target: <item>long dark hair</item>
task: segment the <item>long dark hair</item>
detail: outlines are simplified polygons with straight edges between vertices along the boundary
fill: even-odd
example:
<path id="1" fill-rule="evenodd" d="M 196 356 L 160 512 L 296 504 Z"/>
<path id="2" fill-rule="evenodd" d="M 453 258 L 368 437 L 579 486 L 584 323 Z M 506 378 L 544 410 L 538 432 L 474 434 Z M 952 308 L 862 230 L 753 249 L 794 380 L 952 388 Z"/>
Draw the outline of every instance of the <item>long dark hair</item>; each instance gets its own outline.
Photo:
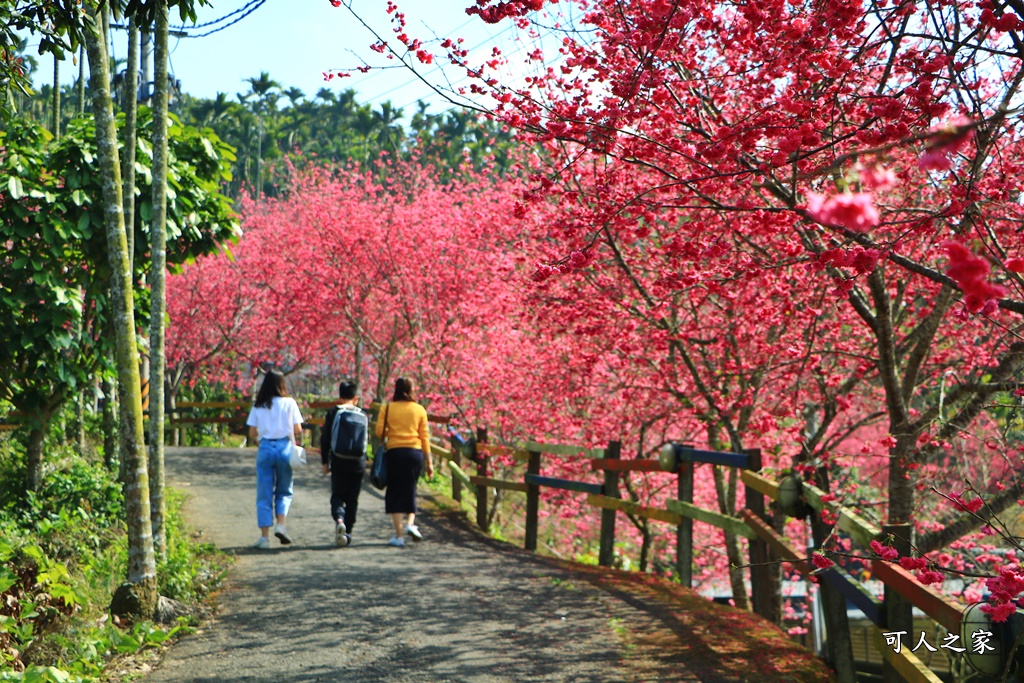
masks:
<path id="1" fill-rule="evenodd" d="M 395 401 L 415 401 L 414 390 L 414 386 L 412 380 L 404 377 L 401 377 L 396 380 L 394 394 L 392 400 Z"/>
<path id="2" fill-rule="evenodd" d="M 286 387 L 285 378 L 283 374 L 275 369 L 267 373 L 257 395 L 255 402 L 255 407 L 260 408 L 270 408 L 272 404 L 272 398 L 276 396 L 281 397 L 285 397 L 289 396 Z"/>

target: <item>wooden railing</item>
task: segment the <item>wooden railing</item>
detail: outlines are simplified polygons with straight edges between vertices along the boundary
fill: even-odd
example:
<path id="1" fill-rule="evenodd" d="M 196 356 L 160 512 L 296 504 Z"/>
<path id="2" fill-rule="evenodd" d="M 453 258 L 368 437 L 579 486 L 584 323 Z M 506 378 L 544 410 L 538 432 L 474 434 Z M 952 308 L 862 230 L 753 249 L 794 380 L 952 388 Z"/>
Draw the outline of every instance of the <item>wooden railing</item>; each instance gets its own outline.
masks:
<path id="1" fill-rule="evenodd" d="M 886 643 L 884 624 L 885 604 L 838 565 L 818 570 L 807 555 L 774 529 L 766 513 L 765 498 L 778 502 L 780 498 L 780 483 L 761 474 L 760 452 L 754 450 L 743 453 L 728 453 L 679 448 L 682 462 L 673 470 L 678 479 L 677 497 L 658 507 L 620 498 L 618 476 L 625 472 L 666 472 L 657 460 L 622 460 L 617 442 L 598 448 L 531 442 L 515 447 L 486 444 L 486 432 L 481 431 L 473 439 L 453 441 L 449 451 L 440 455 L 446 458 L 453 483 L 458 482 L 475 493 L 477 524 L 487 532 L 489 489 L 526 494 L 524 547 L 536 551 L 541 487 L 586 493 L 586 503 L 602 511 L 599 563 L 609 567 L 613 561 L 616 512 L 621 512 L 677 527 L 677 566 L 682 584 L 692 585 L 692 526 L 694 519 L 750 539 L 750 568 L 755 610 L 767 617 L 771 564 L 785 561 L 805 576 L 826 582 L 862 611 L 873 624 L 872 645 L 905 681 L 912 683 L 938 683 L 942 680 L 911 651 L 914 643 L 904 643 L 899 652 Z M 953 634 L 959 635 L 965 606 L 922 583 L 898 564 L 876 558 L 871 563 L 873 576 Z M 737 518 L 693 505 L 693 469 L 703 462 L 738 467 L 746 491 L 745 506 Z M 811 485 L 797 483 L 799 497 L 815 512 L 835 515 L 838 529 L 871 554 L 870 541 L 883 539 L 882 530 L 843 506 L 830 502 L 824 492 Z M 540 475 L 543 455 L 590 459 L 590 470 L 603 476 L 601 482 L 573 481 Z M 527 463 L 521 481 L 491 477 L 489 465 L 494 456 L 503 456 Z M 462 457 L 475 465 L 476 475 L 464 472 Z"/>

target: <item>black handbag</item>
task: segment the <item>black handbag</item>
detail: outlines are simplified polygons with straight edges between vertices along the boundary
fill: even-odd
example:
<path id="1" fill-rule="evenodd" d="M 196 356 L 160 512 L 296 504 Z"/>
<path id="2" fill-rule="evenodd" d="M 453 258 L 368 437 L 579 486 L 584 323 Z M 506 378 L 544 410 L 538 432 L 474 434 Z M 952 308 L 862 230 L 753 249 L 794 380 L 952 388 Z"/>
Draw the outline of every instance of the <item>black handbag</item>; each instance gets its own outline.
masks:
<path id="1" fill-rule="evenodd" d="M 379 490 L 384 490 L 387 485 L 387 475 L 386 460 L 385 456 L 387 448 L 386 442 L 388 425 L 387 418 L 390 404 L 388 402 L 385 409 L 381 443 L 375 452 L 370 474 L 370 480 L 372 485 Z"/>

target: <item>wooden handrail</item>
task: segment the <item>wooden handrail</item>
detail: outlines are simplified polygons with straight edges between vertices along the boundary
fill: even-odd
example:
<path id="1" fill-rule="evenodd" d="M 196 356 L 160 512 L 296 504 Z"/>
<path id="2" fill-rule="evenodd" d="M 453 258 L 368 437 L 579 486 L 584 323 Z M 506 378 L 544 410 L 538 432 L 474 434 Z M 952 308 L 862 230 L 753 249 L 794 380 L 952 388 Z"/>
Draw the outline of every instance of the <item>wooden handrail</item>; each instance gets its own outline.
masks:
<path id="1" fill-rule="evenodd" d="M 740 472 L 741 482 L 746 485 L 773 500 L 778 500 L 779 494 L 779 484 L 776 482 L 758 473 L 748 470 L 744 470 Z"/>
<path id="2" fill-rule="evenodd" d="M 710 524 L 719 528 L 726 529 L 735 534 L 748 538 L 755 538 L 755 533 L 743 520 L 705 509 L 684 501 L 674 500 L 668 500 L 665 505 L 670 511 L 695 520 Z"/>
<path id="3" fill-rule="evenodd" d="M 872 562 L 872 573 L 881 581 L 895 590 L 930 617 L 952 633 L 959 633 L 964 606 L 922 583 L 912 574 L 901 566 L 877 559 Z"/>
<path id="4" fill-rule="evenodd" d="M 779 534 L 762 519 L 749 510 L 745 509 L 740 511 L 742 519 L 752 529 L 759 539 L 765 541 L 778 557 L 792 564 L 795 568 L 806 576 L 814 570 L 807 557 L 797 551 L 787 539 Z"/>
<path id="5" fill-rule="evenodd" d="M 588 448 L 571 445 L 561 444 L 541 443 L 533 441 L 528 441 L 522 447 L 523 450 L 562 456 L 577 456 L 591 458 L 602 458 L 605 453 L 605 448 Z"/>
<path id="6" fill-rule="evenodd" d="M 595 459 L 590 462 L 592 472 L 602 470 L 624 472 L 665 472 L 659 460 L 649 459 L 615 460 L 611 459 Z"/>
<path id="7" fill-rule="evenodd" d="M 247 408 L 252 406 L 251 402 L 229 401 L 199 402 L 186 401 L 175 403 L 173 410 L 181 409 L 210 408 Z M 166 411 L 170 412 L 172 409 L 168 406 Z"/>
<path id="8" fill-rule="evenodd" d="M 524 478 L 527 484 L 535 484 L 539 486 L 592 494 L 601 494 L 605 491 L 602 484 L 583 482 L 543 476 L 531 474 L 527 474 Z"/>
<path id="9" fill-rule="evenodd" d="M 881 628 L 875 627 L 873 631 L 872 643 L 886 661 L 890 663 L 906 683 L 942 683 L 942 679 L 935 674 L 911 651 L 911 647 L 904 644 L 899 653 L 895 652 L 893 648 L 887 645 Z"/>
<path id="10" fill-rule="evenodd" d="M 620 511 L 640 517 L 677 525 L 683 521 L 683 515 L 658 508 L 643 506 L 635 502 L 601 495 L 589 494 L 587 498 L 588 504 L 600 508 Z"/>
<path id="11" fill-rule="evenodd" d="M 509 490 L 527 493 L 527 483 L 505 480 L 482 476 L 470 476 L 469 481 L 476 486 L 487 487 L 498 489 Z"/>

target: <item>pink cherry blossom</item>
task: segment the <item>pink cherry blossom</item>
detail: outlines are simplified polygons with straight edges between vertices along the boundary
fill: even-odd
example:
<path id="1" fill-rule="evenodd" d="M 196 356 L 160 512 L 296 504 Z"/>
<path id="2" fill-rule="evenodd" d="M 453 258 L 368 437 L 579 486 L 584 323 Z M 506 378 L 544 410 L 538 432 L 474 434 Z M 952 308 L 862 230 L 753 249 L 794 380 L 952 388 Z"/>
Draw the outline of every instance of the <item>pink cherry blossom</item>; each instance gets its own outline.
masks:
<path id="1" fill-rule="evenodd" d="M 839 226 L 855 230 L 862 231 L 878 225 L 880 221 L 880 216 L 874 204 L 872 195 L 868 193 L 845 193 L 829 197 L 811 192 L 807 196 L 807 214 L 813 220 L 824 225 Z"/>

